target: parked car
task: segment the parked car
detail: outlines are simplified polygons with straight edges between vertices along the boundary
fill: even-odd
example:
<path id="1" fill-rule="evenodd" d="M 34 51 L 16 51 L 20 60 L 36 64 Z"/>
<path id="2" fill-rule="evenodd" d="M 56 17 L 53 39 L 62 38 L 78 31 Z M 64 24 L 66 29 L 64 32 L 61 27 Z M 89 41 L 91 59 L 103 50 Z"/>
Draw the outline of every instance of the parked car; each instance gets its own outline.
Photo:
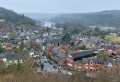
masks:
<path id="1" fill-rule="evenodd" d="M 47 62 L 50 62 L 48 63 L 52 65 L 53 64 L 49 61 Z"/>
<path id="2" fill-rule="evenodd" d="M 56 65 L 55 67 L 54 65 L 53 68 L 57 69 Z"/>
<path id="3" fill-rule="evenodd" d="M 47 63 L 47 61 L 44 62 Z"/>
<path id="4" fill-rule="evenodd" d="M 44 56 L 44 59 L 46 59 L 46 56 Z"/>

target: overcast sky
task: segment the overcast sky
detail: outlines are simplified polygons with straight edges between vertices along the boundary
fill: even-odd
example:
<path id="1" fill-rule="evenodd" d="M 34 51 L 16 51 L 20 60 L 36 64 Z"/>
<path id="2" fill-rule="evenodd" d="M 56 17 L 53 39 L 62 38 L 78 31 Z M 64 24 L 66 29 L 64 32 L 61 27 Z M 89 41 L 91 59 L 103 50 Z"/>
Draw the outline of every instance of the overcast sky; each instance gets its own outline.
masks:
<path id="1" fill-rule="evenodd" d="M 120 0 L 0 0 L 0 6 L 5 8 L 13 10 L 19 13 L 81 13 L 92 12 L 96 12 L 106 10 L 120 10 Z"/>

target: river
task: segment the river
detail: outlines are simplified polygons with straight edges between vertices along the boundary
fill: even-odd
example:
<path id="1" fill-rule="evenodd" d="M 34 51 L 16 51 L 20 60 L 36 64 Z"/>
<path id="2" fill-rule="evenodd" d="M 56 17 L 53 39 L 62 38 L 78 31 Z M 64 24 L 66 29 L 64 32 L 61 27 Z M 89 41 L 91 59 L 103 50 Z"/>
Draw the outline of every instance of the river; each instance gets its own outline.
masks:
<path id="1" fill-rule="evenodd" d="M 44 27 L 49 27 L 50 28 L 53 23 L 49 22 L 44 22 L 44 26 L 43 24 Z"/>

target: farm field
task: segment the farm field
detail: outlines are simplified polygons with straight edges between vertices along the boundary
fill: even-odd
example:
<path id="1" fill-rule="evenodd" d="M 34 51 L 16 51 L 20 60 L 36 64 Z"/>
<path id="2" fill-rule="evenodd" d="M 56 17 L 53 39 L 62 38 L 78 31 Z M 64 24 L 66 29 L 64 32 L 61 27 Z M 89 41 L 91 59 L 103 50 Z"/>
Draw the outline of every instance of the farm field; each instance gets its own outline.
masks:
<path id="1" fill-rule="evenodd" d="M 108 29 L 113 32 L 117 29 L 114 27 L 110 27 L 98 26 L 98 28 L 102 31 L 108 31 Z M 95 29 L 97 27 L 95 26 L 89 26 L 89 29 Z"/>
<path id="2" fill-rule="evenodd" d="M 116 36 L 109 35 L 105 36 L 105 40 L 111 40 L 116 42 L 120 42 L 120 37 Z"/>

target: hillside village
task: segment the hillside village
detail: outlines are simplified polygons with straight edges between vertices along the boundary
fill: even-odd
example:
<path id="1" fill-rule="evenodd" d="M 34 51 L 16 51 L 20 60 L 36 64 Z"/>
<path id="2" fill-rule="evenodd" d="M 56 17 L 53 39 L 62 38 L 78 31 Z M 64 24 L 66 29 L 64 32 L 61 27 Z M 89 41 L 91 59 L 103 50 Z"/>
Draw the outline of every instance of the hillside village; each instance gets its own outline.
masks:
<path id="1" fill-rule="evenodd" d="M 70 35 L 65 33 L 64 33 L 62 28 L 52 28 L 44 27 L 28 29 L 24 29 L 24 30 L 19 26 L 20 27 L 15 27 L 12 25 L 10 30 L 8 31 L 2 30 L 4 31 L 0 31 L 0 43 L 1 47 L 0 52 L 0 60 L 4 62 L 6 65 L 7 66 L 13 64 L 23 63 L 25 62 L 32 63 L 31 69 L 32 69 L 34 73 L 39 75 L 41 72 L 46 78 L 47 76 L 46 72 L 47 73 L 57 73 L 70 74 L 72 73 L 68 71 L 84 71 L 91 72 L 108 71 L 111 69 L 115 68 L 120 69 L 120 47 L 119 43 L 112 41 L 108 41 L 98 38 L 87 36 L 86 36 L 81 33 Z M 67 35 L 68 35 L 72 38 L 69 39 Z M 63 36 L 67 36 L 66 38 Z M 5 21 L 0 21 L 3 22 Z"/>

